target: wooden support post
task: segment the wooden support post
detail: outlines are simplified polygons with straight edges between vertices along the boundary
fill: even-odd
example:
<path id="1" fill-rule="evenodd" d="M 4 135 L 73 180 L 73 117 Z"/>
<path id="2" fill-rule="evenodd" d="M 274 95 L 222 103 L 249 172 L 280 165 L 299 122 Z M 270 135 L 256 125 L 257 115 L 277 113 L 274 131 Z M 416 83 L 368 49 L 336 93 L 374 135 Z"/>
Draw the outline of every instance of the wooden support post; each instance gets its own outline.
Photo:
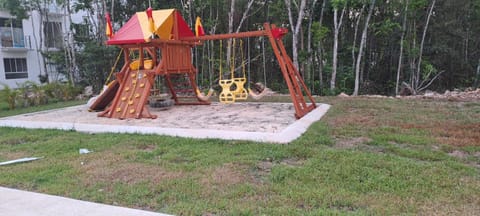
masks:
<path id="1" fill-rule="evenodd" d="M 281 68 L 282 74 L 289 90 L 290 94 L 295 110 L 295 114 L 296 118 L 301 118 L 316 107 L 316 105 L 310 93 L 298 71 L 293 64 L 285 49 L 280 37 L 275 37 L 271 29 L 276 29 L 276 26 L 265 23 L 264 26 L 266 34 L 268 37 L 275 55 Z M 303 92 L 305 92 L 311 103 L 310 107 L 306 103 Z"/>

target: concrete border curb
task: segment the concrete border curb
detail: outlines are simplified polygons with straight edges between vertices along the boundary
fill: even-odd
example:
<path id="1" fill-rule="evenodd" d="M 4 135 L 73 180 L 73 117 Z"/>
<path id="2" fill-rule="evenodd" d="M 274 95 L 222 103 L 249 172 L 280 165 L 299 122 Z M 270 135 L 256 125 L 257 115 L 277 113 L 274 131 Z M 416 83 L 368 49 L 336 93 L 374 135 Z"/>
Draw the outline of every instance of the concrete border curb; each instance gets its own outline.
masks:
<path id="1" fill-rule="evenodd" d="M 319 120 L 327 112 L 330 107 L 328 104 L 319 104 L 317 108 L 312 111 L 302 118 L 296 121 L 278 133 L 260 132 L 234 131 L 228 131 L 208 129 L 193 129 L 171 128 L 141 126 L 121 125 L 91 124 L 84 123 L 66 122 L 29 121 L 21 120 L 15 120 L 14 117 L 9 117 L 0 119 L 0 127 L 15 127 L 33 129 L 50 129 L 69 130 L 88 133 L 127 133 L 152 134 L 174 136 L 192 138 L 213 138 L 229 140 L 246 140 L 259 142 L 288 143 L 300 137 L 308 128 L 311 124 Z"/>

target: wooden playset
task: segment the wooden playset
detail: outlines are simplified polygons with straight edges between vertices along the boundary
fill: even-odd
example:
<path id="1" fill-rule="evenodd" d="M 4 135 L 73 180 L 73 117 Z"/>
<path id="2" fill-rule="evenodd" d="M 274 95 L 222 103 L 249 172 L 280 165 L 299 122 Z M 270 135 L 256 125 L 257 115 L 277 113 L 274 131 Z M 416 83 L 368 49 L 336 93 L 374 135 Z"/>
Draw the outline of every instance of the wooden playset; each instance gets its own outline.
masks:
<path id="1" fill-rule="evenodd" d="M 122 27 L 114 35 L 108 17 L 107 24 L 108 45 L 114 45 L 122 48 L 124 64 L 121 70 L 116 74 L 116 78 L 89 108 L 93 110 L 105 109 L 97 116 L 112 118 L 124 119 L 129 118 L 157 118 L 149 110 L 147 104 L 156 76 L 162 76 L 172 98 L 176 105 L 207 105 L 211 103 L 206 96 L 201 93 L 197 86 L 196 81 L 197 70 L 192 63 L 192 47 L 201 45 L 208 40 L 222 40 L 231 39 L 235 42 L 236 38 L 261 37 L 267 37 L 279 64 L 284 79 L 288 87 L 295 110 L 295 118 L 301 118 L 316 107 L 315 103 L 299 72 L 294 66 L 283 45 L 282 38 L 288 31 L 284 28 L 280 28 L 268 23 L 263 24 L 264 30 L 225 34 L 207 35 L 199 34 L 195 35 L 177 10 L 173 9 L 159 10 L 154 11 L 150 8 L 143 12 L 138 12 Z M 219 85 L 223 88 L 219 95 L 219 101 L 223 103 L 231 103 L 248 97 L 248 90 L 244 87 L 246 80 L 244 67 L 240 77 L 235 77 L 233 67 L 229 79 L 224 79 L 220 65 Z M 238 47 L 242 47 L 241 43 Z"/>

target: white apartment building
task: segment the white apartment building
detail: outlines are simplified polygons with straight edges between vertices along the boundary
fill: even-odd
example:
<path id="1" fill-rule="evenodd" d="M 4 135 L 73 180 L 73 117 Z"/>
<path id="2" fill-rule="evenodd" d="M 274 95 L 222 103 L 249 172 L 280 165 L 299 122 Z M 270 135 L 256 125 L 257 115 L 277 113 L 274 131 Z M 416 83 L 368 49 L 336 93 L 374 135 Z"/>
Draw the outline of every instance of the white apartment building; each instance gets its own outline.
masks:
<path id="1" fill-rule="evenodd" d="M 50 80 L 55 80 L 62 79 L 62 75 L 56 74 L 56 66 L 43 61 L 42 55 L 38 50 L 57 50 L 63 46 L 65 38 L 66 29 L 70 28 L 68 21 L 65 17 L 61 7 L 52 4 L 49 8 L 48 16 L 41 19 L 39 11 L 30 11 L 28 19 L 19 20 L 14 17 L 7 11 L 0 8 L 0 84 L 8 85 L 13 88 L 26 81 L 32 81 L 40 84 L 39 75 L 44 75 L 48 72 Z M 76 15 L 77 20 L 82 18 Z M 41 36 L 44 38 L 41 43 Z M 0 90 L 4 86 L 0 85 Z"/>

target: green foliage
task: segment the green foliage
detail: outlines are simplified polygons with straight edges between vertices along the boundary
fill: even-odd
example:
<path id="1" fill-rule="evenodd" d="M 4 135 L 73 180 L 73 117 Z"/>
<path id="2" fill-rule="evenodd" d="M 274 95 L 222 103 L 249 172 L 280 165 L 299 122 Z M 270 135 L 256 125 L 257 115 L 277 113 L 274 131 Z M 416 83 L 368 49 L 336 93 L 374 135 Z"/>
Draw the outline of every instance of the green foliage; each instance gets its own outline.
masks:
<path id="1" fill-rule="evenodd" d="M 66 61 L 65 50 L 62 49 L 53 51 L 46 51 L 42 52 L 42 55 L 53 65 L 55 65 L 55 71 L 65 76 L 66 77 L 68 77 L 68 74 L 66 66 Z"/>
<path id="2" fill-rule="evenodd" d="M 23 107 L 34 106 L 38 105 L 45 104 L 48 102 L 47 96 L 45 93 L 44 89 L 38 84 L 34 82 L 30 81 L 25 82 L 18 85 L 18 89 L 20 93 L 18 98 L 19 102 Z"/>
<path id="3" fill-rule="evenodd" d="M 418 9 L 422 10 L 426 8 L 428 6 L 429 2 L 428 0 L 409 0 L 409 4 L 410 8 L 414 9 L 414 10 Z"/>
<path id="4" fill-rule="evenodd" d="M 0 0 L 0 5 L 18 19 L 25 19 L 28 17 L 26 5 L 25 6 L 26 2 L 25 0 Z"/>
<path id="5" fill-rule="evenodd" d="M 79 64 L 80 78 L 86 83 L 92 86 L 95 91 L 101 90 L 111 70 L 111 68 L 115 66 L 114 64 L 119 51 L 119 49 L 115 47 L 109 46 L 100 45 L 95 42 L 88 42 L 84 44 L 84 48 L 82 52 L 77 55 L 77 60 Z M 123 64 L 121 61 L 116 67 L 116 69 L 119 70 Z"/>
<path id="6" fill-rule="evenodd" d="M 376 35 L 382 36 L 386 36 L 390 35 L 395 31 L 401 28 L 400 24 L 391 20 L 389 17 L 388 19 L 387 19 L 380 23 L 376 23 L 374 26 L 374 30 Z"/>
<path id="7" fill-rule="evenodd" d="M 49 97 L 55 101 L 67 101 L 75 99 L 76 96 L 80 94 L 83 90 L 81 86 L 74 86 L 69 83 L 66 83 L 52 82 L 43 86 L 45 92 Z"/>
<path id="8" fill-rule="evenodd" d="M 438 70 L 429 62 L 425 60 L 423 61 L 422 62 L 422 72 L 421 70 L 422 75 L 422 79 L 428 79 L 432 76 L 438 73 Z"/>
<path id="9" fill-rule="evenodd" d="M 313 22 L 312 25 L 312 35 L 313 33 L 312 37 L 313 41 L 319 41 L 317 42 L 323 41 L 330 32 L 330 30 L 329 28 L 325 26 L 321 26 L 319 22 Z"/>
<path id="10" fill-rule="evenodd" d="M 333 8 L 340 9 L 347 5 L 348 4 L 348 0 L 332 0 L 331 3 L 331 5 Z"/>
<path id="11" fill-rule="evenodd" d="M 480 5 L 479 1 L 457 0 L 437 1 L 432 18 L 428 27 L 422 58 L 429 59 L 429 65 L 422 64 L 422 71 L 426 71 L 422 77 L 435 74 L 427 66 L 436 71 L 445 71 L 432 86 L 432 90 L 442 91 L 448 89 L 471 86 L 474 82 L 475 70 L 479 57 L 477 50 L 480 44 L 480 40 L 474 36 L 480 34 Z M 392 93 L 395 87 L 396 78 L 395 74 L 398 65 L 400 38 L 403 33 L 401 28 L 406 1 L 377 1 L 370 24 L 364 58 L 361 63 L 362 79 L 366 83 L 360 83 L 360 92 L 376 94 L 385 94 Z M 302 24 L 300 39 L 303 43 L 299 51 L 301 60 L 314 59 L 312 67 L 315 72 L 319 66 L 317 56 L 321 53 L 324 64 L 322 82 L 329 83 L 333 43 L 333 8 L 341 9 L 347 6 L 340 35 L 338 59 L 338 68 L 351 63 L 351 48 L 355 26 L 355 17 L 361 8 L 370 4 L 371 0 L 333 0 L 326 2 L 323 17 L 319 18 L 323 1 L 318 1 L 313 9 L 311 1 L 307 1 L 306 18 Z M 112 14 L 115 30 L 127 22 L 135 12 L 144 11 L 150 4 L 155 9 L 175 8 L 181 11 L 184 18 L 190 24 L 196 16 L 200 16 L 207 33 L 214 27 L 217 34 L 227 33 L 230 1 L 211 0 L 199 1 L 160 1 L 134 0 L 116 1 L 108 0 L 103 3 L 108 9 L 113 8 Z M 77 53 L 81 85 L 92 85 L 95 91 L 99 91 L 102 87 L 115 59 L 117 49 L 104 46 L 103 24 L 93 27 L 89 20 L 79 24 L 73 24 L 75 41 L 74 47 L 80 48 Z M 427 12 L 432 0 L 408 0 L 408 10 L 404 43 L 404 57 L 399 81 L 411 80 L 411 71 L 416 69 L 420 51 L 419 46 L 426 19 Z M 285 1 L 255 1 L 250 14 L 242 26 L 241 31 L 254 31 L 262 28 L 262 24 L 266 21 L 290 29 Z M 282 75 L 278 70 L 278 64 L 268 42 L 266 42 L 266 64 L 267 86 L 272 86 L 279 90 L 286 89 Z M 42 4 L 54 1 L 0 0 L 3 7 L 19 18 L 26 18 L 30 9 L 42 9 Z M 205 52 L 204 47 L 198 46 L 199 54 L 194 56 L 194 64 L 198 70 L 207 73 L 214 73 L 213 80 L 217 79 L 218 75 L 208 69 L 208 59 L 219 58 L 218 41 L 213 41 L 217 44 Z M 105 11 L 99 11 L 94 0 L 79 0 L 71 4 L 73 12 L 86 11 L 91 17 L 103 17 Z M 351 92 L 354 86 L 352 78 L 340 73 L 351 73 L 350 68 L 340 71 L 338 80 L 342 91 Z M 46 52 L 47 57 L 61 65 L 57 69 L 62 72 L 66 71 L 62 52 L 54 54 Z M 236 28 L 247 1 L 237 1 L 234 17 L 234 28 Z M 311 88 L 315 87 L 315 92 L 321 89 L 319 76 L 308 76 L 304 78 Z M 289 53 L 291 51 L 291 33 L 282 38 L 286 48 Z M 312 34 L 312 53 L 307 53 L 306 40 L 308 33 Z M 255 69 L 251 76 L 252 80 L 261 80 L 263 71 Z M 252 68 L 261 68 L 264 61 L 260 58 L 251 62 Z M 292 1 L 293 17 L 298 13 L 298 2 Z M 251 56 L 261 55 L 261 49 L 251 49 Z M 313 20 L 311 32 L 307 32 L 308 18 Z M 207 85 L 211 81 L 204 76 L 200 84 Z M 365 10 L 360 19 L 360 27 L 365 20 Z M 318 24 L 322 18 L 322 25 Z"/>
<path id="12" fill-rule="evenodd" d="M 8 109 L 12 110 L 16 108 L 17 100 L 17 96 L 19 95 L 19 91 L 15 89 L 10 88 L 8 85 L 2 84 L 3 88 L 4 89 L 0 90 L 0 101 L 6 101 L 8 105 Z"/>
<path id="13" fill-rule="evenodd" d="M 82 92 L 82 88 L 79 86 L 75 87 L 70 84 L 66 84 L 55 82 L 43 85 L 40 85 L 32 81 L 28 81 L 17 85 L 19 88 L 13 89 L 6 85 L 3 85 L 3 89 L 0 92 L 0 102 L 6 102 L 10 110 L 20 107 L 29 107 L 42 105 L 53 102 L 74 100 L 76 96 Z"/>

